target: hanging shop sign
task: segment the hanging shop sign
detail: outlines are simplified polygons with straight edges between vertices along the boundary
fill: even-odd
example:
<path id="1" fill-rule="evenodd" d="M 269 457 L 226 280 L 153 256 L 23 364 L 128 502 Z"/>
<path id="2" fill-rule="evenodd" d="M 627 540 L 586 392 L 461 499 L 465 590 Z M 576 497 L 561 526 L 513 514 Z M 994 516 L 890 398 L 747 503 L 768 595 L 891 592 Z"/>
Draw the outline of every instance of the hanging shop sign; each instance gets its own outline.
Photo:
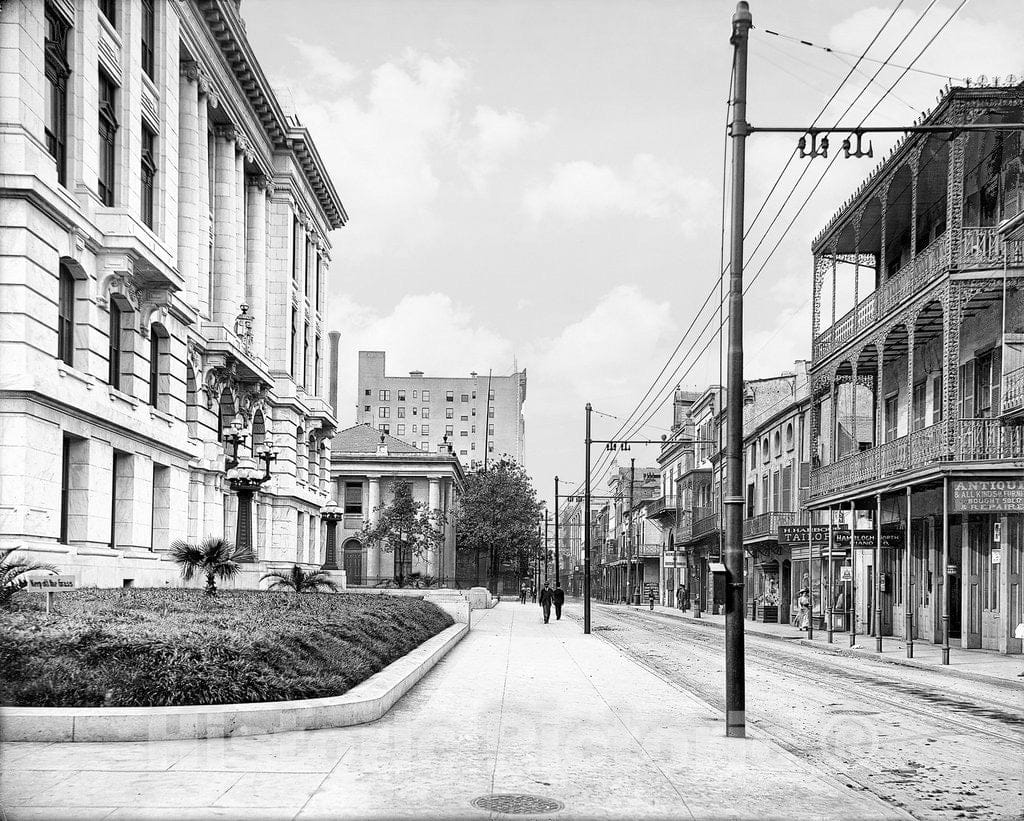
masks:
<path id="1" fill-rule="evenodd" d="M 806 525 L 784 525 L 779 527 L 778 543 L 799 546 L 807 546 L 809 539 L 812 545 L 823 547 L 828 545 L 828 525 L 815 525 L 810 528 Z M 880 548 L 902 548 L 904 544 L 904 533 L 901 525 L 882 525 Z M 874 549 L 878 541 L 876 530 L 872 528 L 854 530 L 853 546 L 858 549 Z M 832 527 L 832 547 L 849 547 L 851 543 L 850 530 Z"/>
<path id="2" fill-rule="evenodd" d="M 1024 480 L 954 480 L 951 484 L 950 510 L 955 513 L 970 512 L 1024 512 Z"/>
<path id="3" fill-rule="evenodd" d="M 840 566 L 840 571 L 839 580 L 841 583 L 852 582 L 853 578 L 852 567 L 848 565 Z"/>

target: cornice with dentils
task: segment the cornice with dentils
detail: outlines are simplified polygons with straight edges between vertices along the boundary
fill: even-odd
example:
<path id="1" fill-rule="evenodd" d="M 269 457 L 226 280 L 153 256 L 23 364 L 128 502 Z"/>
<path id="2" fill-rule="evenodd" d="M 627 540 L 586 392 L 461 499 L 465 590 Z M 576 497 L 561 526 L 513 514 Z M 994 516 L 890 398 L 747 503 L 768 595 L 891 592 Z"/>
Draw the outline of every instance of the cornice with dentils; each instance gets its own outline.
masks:
<path id="1" fill-rule="evenodd" d="M 194 0 L 247 99 L 274 147 L 293 152 L 332 230 L 343 227 L 348 222 L 348 215 L 307 129 L 289 120 L 272 89 L 245 35 L 243 23 L 233 0 Z"/>

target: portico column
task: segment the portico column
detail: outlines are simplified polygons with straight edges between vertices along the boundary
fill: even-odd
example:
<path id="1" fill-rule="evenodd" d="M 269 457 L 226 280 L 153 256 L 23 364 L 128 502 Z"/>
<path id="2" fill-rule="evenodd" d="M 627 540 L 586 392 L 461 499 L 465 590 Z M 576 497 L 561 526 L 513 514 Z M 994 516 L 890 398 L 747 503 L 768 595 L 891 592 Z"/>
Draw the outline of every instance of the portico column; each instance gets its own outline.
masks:
<path id="1" fill-rule="evenodd" d="M 266 349 L 266 241 L 267 195 L 268 180 L 263 174 L 249 175 L 247 189 L 248 205 L 247 212 L 246 301 L 250 307 L 250 314 L 253 319 L 253 339 L 254 351 L 257 356 L 263 357 Z"/>
<path id="2" fill-rule="evenodd" d="M 199 270 L 200 238 L 199 189 L 201 171 L 205 177 L 205 169 L 201 169 L 199 163 L 200 150 L 199 143 L 201 136 L 205 141 L 205 133 L 200 131 L 198 82 L 194 76 L 194 64 L 182 63 L 180 67 L 179 86 L 179 127 L 178 194 L 177 251 L 178 269 L 184 281 L 187 301 L 194 305 L 200 286 Z"/>
<path id="3" fill-rule="evenodd" d="M 372 526 L 379 522 L 379 513 L 378 509 L 380 502 L 380 476 L 370 476 L 368 480 L 368 518 Z M 380 567 L 380 546 L 367 545 L 367 575 L 368 583 L 372 585 L 379 581 Z"/>
<path id="4" fill-rule="evenodd" d="M 213 295 L 211 291 L 210 260 L 211 225 L 209 155 L 208 96 L 203 92 L 200 84 L 198 100 L 197 141 L 197 187 L 196 191 L 197 235 L 197 254 L 198 300 L 200 313 L 209 319 L 213 314 Z"/>
<path id="5" fill-rule="evenodd" d="M 214 208 L 215 227 L 214 236 L 214 260 L 212 320 L 233 329 L 236 316 L 239 312 L 240 295 L 237 289 L 236 265 L 237 259 L 237 220 L 238 200 L 236 195 L 237 177 L 234 127 L 221 126 L 216 129 Z"/>
<path id="6" fill-rule="evenodd" d="M 440 511 L 441 507 L 440 492 L 441 490 L 440 486 L 441 478 L 436 476 L 428 477 L 428 509 L 430 513 Z M 428 554 L 425 559 L 425 572 L 429 575 L 437 575 L 437 570 L 439 563 L 439 554 L 443 551 L 444 547 L 443 542 L 440 547 L 433 548 Z"/>
<path id="7" fill-rule="evenodd" d="M 239 303 L 247 301 L 246 236 L 247 223 L 246 214 L 247 196 L 244 171 L 245 159 L 244 152 L 248 147 L 245 137 L 238 133 L 236 137 L 235 172 L 235 187 L 236 263 L 235 274 L 237 291 Z"/>

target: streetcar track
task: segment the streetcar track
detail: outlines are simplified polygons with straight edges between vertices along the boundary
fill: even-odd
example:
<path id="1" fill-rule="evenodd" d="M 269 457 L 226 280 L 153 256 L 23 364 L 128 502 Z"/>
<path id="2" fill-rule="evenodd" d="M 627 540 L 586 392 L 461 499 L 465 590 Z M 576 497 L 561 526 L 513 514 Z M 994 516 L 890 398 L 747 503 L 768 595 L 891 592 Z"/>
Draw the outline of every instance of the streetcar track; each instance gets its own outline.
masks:
<path id="1" fill-rule="evenodd" d="M 886 698 L 869 688 L 879 686 L 890 687 L 903 693 L 927 700 L 960 712 L 970 710 L 987 719 L 1024 727 L 1024 716 L 1006 712 L 1002 705 L 979 698 L 975 702 L 931 692 L 920 686 L 912 686 L 884 675 L 872 676 L 850 669 L 844 669 L 840 672 L 848 680 L 856 682 L 851 689 L 878 703 L 893 708 L 909 710 L 932 720 L 937 721 L 930 709 Z M 753 649 L 756 654 L 802 667 L 809 672 L 837 673 L 836 668 L 825 662 L 799 655 L 786 653 L 759 642 Z M 979 722 L 944 716 L 940 724 L 957 724 L 965 729 L 982 733 L 1018 745 L 1024 732 L 1013 727 L 1014 735 L 1007 735 Z M 604 614 L 622 619 L 649 632 L 655 633 L 648 616 L 625 611 Z M 717 644 L 709 637 L 701 635 L 699 639 L 692 635 L 673 634 L 672 638 L 708 647 Z M 775 671 L 795 679 L 801 677 L 782 668 Z M 671 621 L 673 617 L 654 614 L 663 620 Z M 774 639 L 765 639 L 768 643 Z"/>

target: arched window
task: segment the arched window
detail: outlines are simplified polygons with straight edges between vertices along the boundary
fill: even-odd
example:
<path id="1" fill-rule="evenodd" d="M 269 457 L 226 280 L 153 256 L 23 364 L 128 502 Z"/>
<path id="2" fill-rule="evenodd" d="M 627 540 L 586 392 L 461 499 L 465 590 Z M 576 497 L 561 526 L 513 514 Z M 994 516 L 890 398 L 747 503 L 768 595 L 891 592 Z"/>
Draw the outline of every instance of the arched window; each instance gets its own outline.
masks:
<path id="1" fill-rule="evenodd" d="M 264 416 L 261 410 L 256 410 L 253 416 L 251 426 L 251 433 L 252 449 L 254 453 L 266 443 L 266 429 Z"/>
<path id="2" fill-rule="evenodd" d="M 122 311 L 115 299 L 111 297 L 109 302 L 108 353 L 108 383 L 115 389 L 121 389 L 121 365 L 122 343 Z"/>
<path id="3" fill-rule="evenodd" d="M 194 429 L 193 425 L 198 422 L 198 389 L 195 371 L 190 361 L 186 366 L 186 420 L 189 424 L 189 437 L 195 437 L 199 433 Z"/>
<path id="4" fill-rule="evenodd" d="M 770 458 L 769 443 L 768 438 L 764 438 L 762 442 L 762 462 L 768 462 Z"/>
<path id="5" fill-rule="evenodd" d="M 229 389 L 226 386 L 222 391 L 218 406 L 218 436 L 220 441 L 224 441 L 225 430 L 232 422 L 236 414 L 236 408 L 234 398 Z"/>
<path id="6" fill-rule="evenodd" d="M 308 460 L 307 475 L 308 484 L 312 487 L 317 487 L 319 479 L 319 452 L 315 436 L 311 434 L 308 440 L 307 456 Z"/>
<path id="7" fill-rule="evenodd" d="M 75 281 L 70 268 L 66 263 L 61 262 L 59 266 L 58 336 L 58 358 L 70 366 L 74 366 L 74 320 L 75 298 Z"/>
<path id="8" fill-rule="evenodd" d="M 787 423 L 786 430 L 786 438 L 785 438 L 787 450 L 792 450 L 794 446 L 794 437 L 793 424 L 791 423 Z"/>
<path id="9" fill-rule="evenodd" d="M 304 481 L 306 477 L 307 458 L 305 453 L 306 443 L 305 433 L 301 425 L 297 427 L 296 436 L 296 452 L 295 457 L 296 479 L 300 481 Z"/>

